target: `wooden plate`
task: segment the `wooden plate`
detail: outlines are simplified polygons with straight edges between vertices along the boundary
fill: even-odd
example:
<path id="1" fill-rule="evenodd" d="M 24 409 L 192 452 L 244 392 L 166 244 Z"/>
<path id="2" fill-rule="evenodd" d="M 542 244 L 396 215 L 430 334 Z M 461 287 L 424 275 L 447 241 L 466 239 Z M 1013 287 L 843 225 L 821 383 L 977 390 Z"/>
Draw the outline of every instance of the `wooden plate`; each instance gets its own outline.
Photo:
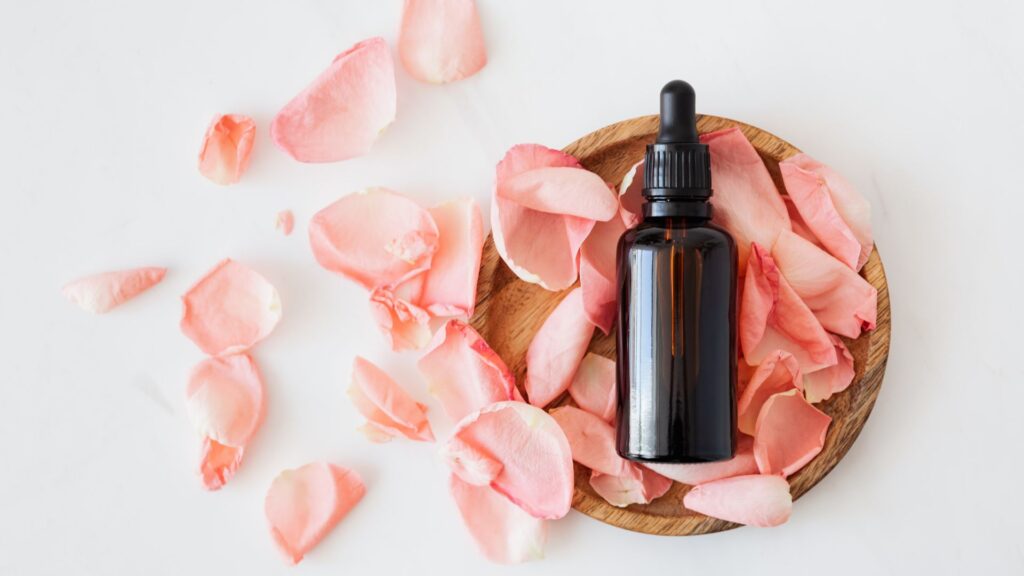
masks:
<path id="1" fill-rule="evenodd" d="M 856 377 L 848 389 L 818 406 L 833 418 L 822 453 L 789 479 L 794 500 L 808 491 L 836 466 L 854 442 L 865 423 L 880 390 L 888 355 L 890 328 L 890 311 L 886 279 L 879 254 L 875 249 L 861 273 L 878 291 L 877 329 L 846 342 L 855 360 Z M 525 382 L 525 356 L 528 345 L 545 318 L 567 292 L 551 292 L 520 280 L 501 260 L 489 237 L 485 245 L 478 287 L 478 303 L 471 323 L 508 364 L 519 383 Z M 646 533 L 668 535 L 694 535 L 728 530 L 738 525 L 693 512 L 683 507 L 681 500 L 690 487 L 676 482 L 668 493 L 650 504 L 615 508 L 595 494 L 588 482 L 589 470 L 576 463 L 576 485 L 573 508 L 611 525 Z M 659 117 L 651 115 L 616 123 L 589 134 L 567 146 L 564 151 L 577 157 L 585 167 L 617 186 L 631 166 L 643 158 L 645 145 L 655 140 Z M 779 189 L 784 190 L 777 162 L 800 151 L 778 137 L 755 127 L 721 117 L 702 116 L 697 124 L 701 133 L 738 125 L 761 155 Z M 610 358 L 615 358 L 614 334 L 607 336 L 596 330 L 589 350 Z M 570 402 L 567 394 L 554 405 Z"/>

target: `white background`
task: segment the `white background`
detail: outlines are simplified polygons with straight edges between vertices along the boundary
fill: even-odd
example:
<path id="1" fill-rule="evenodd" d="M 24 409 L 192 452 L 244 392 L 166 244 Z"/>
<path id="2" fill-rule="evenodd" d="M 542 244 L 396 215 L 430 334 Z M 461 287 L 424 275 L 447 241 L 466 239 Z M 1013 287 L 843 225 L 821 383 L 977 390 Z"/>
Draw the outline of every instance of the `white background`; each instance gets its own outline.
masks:
<path id="1" fill-rule="evenodd" d="M 375 34 L 396 41 L 401 2 L 292 1 L 219 3 L 208 0 L 145 2 L 4 2 L 0 26 L 0 574 L 484 574 L 810 574 L 1021 574 L 1024 569 L 1024 500 L 1021 495 L 1024 388 L 1021 366 L 1021 245 L 1024 78 L 1024 6 L 1019 2 L 481 2 L 490 63 L 477 77 L 444 87 L 418 84 L 398 67 L 399 117 L 364 158 L 327 165 L 296 164 L 273 146 L 267 130 L 274 113 L 349 45 Z M 545 561 L 507 569 L 484 562 L 460 524 L 433 446 L 401 441 L 372 446 L 355 431 L 360 420 L 344 395 L 352 357 L 359 353 L 379 363 L 433 407 L 414 369 L 415 354 L 392 355 L 371 323 L 363 291 L 315 266 L 306 241 L 306 222 L 315 211 L 346 193 L 371 185 L 392 186 L 427 205 L 467 194 L 487 205 L 494 163 L 516 142 L 540 142 L 556 148 L 613 121 L 656 112 L 658 89 L 677 76 L 697 86 L 699 111 L 741 119 L 774 132 L 843 172 L 871 200 L 876 238 L 889 277 L 893 318 L 891 357 L 879 402 L 855 446 L 834 472 L 797 503 L 787 526 L 690 538 L 655 537 L 625 532 L 575 513 L 552 525 Z M 178 330 L 179 295 L 219 259 L 230 256 L 261 271 L 280 289 L 285 316 L 273 335 L 254 350 L 268 383 L 268 416 L 237 476 L 219 493 L 204 493 L 193 471 L 197 445 L 184 411 L 184 377 L 202 355 Z M 286 569 L 267 532 L 262 509 L 264 492 L 277 472 L 319 458 L 356 468 L 369 486 L 365 500 L 299 567 Z M 201 136 L 212 115 L 224 112 L 249 113 L 260 126 L 251 168 L 239 185 L 222 189 L 200 178 L 195 165 Z M 60 298 L 61 285 L 82 274 L 143 265 L 168 266 L 165 282 L 105 317 L 87 315 Z M 286 239 L 274 231 L 274 213 L 286 207 L 296 212 L 296 232 Z M 435 429 L 443 439 L 450 426 L 436 410 Z"/>

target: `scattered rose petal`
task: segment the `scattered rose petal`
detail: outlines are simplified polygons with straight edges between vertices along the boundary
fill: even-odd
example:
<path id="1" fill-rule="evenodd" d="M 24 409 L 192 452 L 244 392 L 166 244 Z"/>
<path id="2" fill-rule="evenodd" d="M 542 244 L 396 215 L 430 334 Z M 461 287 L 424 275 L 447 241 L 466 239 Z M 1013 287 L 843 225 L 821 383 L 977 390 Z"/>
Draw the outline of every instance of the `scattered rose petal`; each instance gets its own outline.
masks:
<path id="1" fill-rule="evenodd" d="M 587 318 L 584 312 L 581 288 L 575 288 L 563 299 L 545 320 L 529 345 L 526 356 L 527 372 L 525 387 L 530 403 L 542 407 L 552 402 L 568 388 L 586 352 L 595 327 Z"/>
<path id="2" fill-rule="evenodd" d="M 202 175 L 216 184 L 227 185 L 238 182 L 248 167 L 251 153 L 255 138 L 256 125 L 253 119 L 244 115 L 229 114 L 216 116 L 206 131 L 199 157 L 199 170 Z"/>
<path id="3" fill-rule="evenodd" d="M 241 463 L 246 449 L 242 447 L 227 446 L 205 437 L 201 449 L 199 472 L 203 485 L 207 490 L 214 491 L 223 487 L 234 475 Z"/>
<path id="4" fill-rule="evenodd" d="M 765 357 L 752 375 L 748 384 L 737 402 L 737 420 L 739 430 L 745 434 L 754 435 L 757 419 L 763 405 L 768 398 L 777 393 L 795 389 L 803 390 L 801 370 L 796 358 L 786 351 L 778 350 Z"/>
<path id="5" fill-rule="evenodd" d="M 684 498 L 684 506 L 693 511 L 731 522 L 760 527 L 769 527 L 781 525 L 789 519 L 792 507 L 792 500 L 789 490 L 789 485 L 783 477 L 766 475 L 747 475 L 722 479 L 699 485 L 690 490 Z"/>
<path id="6" fill-rule="evenodd" d="M 101 273 L 78 279 L 65 285 L 62 290 L 64 297 L 84 310 L 94 313 L 104 313 L 141 293 L 160 282 L 165 277 L 166 269 L 158 267 L 147 267 L 128 270 Z"/>
<path id="7" fill-rule="evenodd" d="M 431 334 L 429 324 L 430 317 L 429 313 L 418 306 L 396 294 L 388 288 L 381 287 L 374 290 L 370 296 L 370 302 L 371 314 L 393 350 L 397 351 L 422 348 L 431 340 Z"/>
<path id="8" fill-rule="evenodd" d="M 504 564 L 514 564 L 543 558 L 543 552 L 547 533 L 545 521 L 532 516 L 488 486 L 475 485 L 466 482 L 453 472 L 450 476 L 450 490 L 466 527 L 484 555 L 493 562 Z"/>
<path id="9" fill-rule="evenodd" d="M 438 248 L 433 257 L 429 271 L 425 273 L 424 285 L 419 300 L 421 306 L 438 316 L 472 316 L 476 302 L 477 284 L 484 239 L 480 209 L 473 199 L 460 199 L 437 206 L 429 211 L 435 222 L 439 232 Z"/>
<path id="10" fill-rule="evenodd" d="M 616 410 L 616 365 L 615 361 L 593 353 L 587 353 L 581 362 L 568 390 L 573 399 L 580 408 L 597 416 L 607 422 L 611 422 L 614 418 Z"/>
<path id="11" fill-rule="evenodd" d="M 873 245 L 869 203 L 853 186 L 832 169 L 801 153 L 778 163 L 788 194 L 808 227 L 832 255 L 856 271 L 861 269 L 870 255 Z"/>
<path id="12" fill-rule="evenodd" d="M 633 165 L 624 177 L 619 187 L 620 217 L 627 229 L 635 227 L 641 221 L 643 200 L 642 193 L 644 174 L 644 163 L 643 160 Z"/>
<path id="13" fill-rule="evenodd" d="M 388 438 L 400 435 L 412 440 L 423 441 L 433 441 L 434 437 L 426 413 L 426 406 L 417 402 L 386 373 L 377 366 L 357 355 L 353 363 L 352 382 L 348 392 L 350 399 L 359 411 L 367 420 L 368 437 L 372 440 L 381 440 L 384 435 Z"/>
<path id="14" fill-rule="evenodd" d="M 620 508 L 635 504 L 646 504 L 662 496 L 671 488 L 672 480 L 668 479 L 649 469 L 636 465 L 631 465 L 626 474 L 619 476 L 614 476 L 592 471 L 589 483 L 596 493 L 612 505 Z"/>
<path id="15" fill-rule="evenodd" d="M 219 263 L 182 296 L 183 310 L 180 326 L 182 332 L 207 354 L 215 356 L 245 351 L 269 335 L 281 318 L 281 302 L 277 291 L 263 276 L 249 268 L 230 259 L 225 259 Z"/>
<path id="16" fill-rule="evenodd" d="M 758 468 L 753 455 L 753 438 L 745 435 L 740 435 L 734 457 L 728 460 L 716 462 L 685 464 L 664 464 L 650 463 L 645 466 L 668 478 L 684 484 L 697 485 L 725 478 L 758 473 Z"/>
<path id="17" fill-rule="evenodd" d="M 597 222 L 592 231 L 582 245 L 580 253 L 580 283 L 585 313 L 589 321 L 606 334 L 610 333 L 617 314 L 617 300 L 618 292 L 616 262 L 616 254 L 619 239 L 627 229 L 621 218 L 613 218 L 606 222 Z"/>
<path id="18" fill-rule="evenodd" d="M 815 315 L 826 330 L 851 338 L 857 338 L 863 330 L 873 330 L 876 324 L 877 308 L 877 290 L 863 278 L 830 255 L 792 232 L 784 231 L 779 236 L 772 250 L 772 257 L 788 283 Z"/>
<path id="19" fill-rule="evenodd" d="M 310 243 L 315 257 L 322 267 L 346 277 L 372 290 L 378 287 L 395 285 L 429 268 L 434 254 L 438 247 L 438 229 L 430 213 L 408 198 L 396 192 L 381 188 L 373 188 L 347 195 L 318 212 L 311 221 L 309 229 Z"/>
<path id="20" fill-rule="evenodd" d="M 418 362 L 418 369 L 428 383 L 428 389 L 440 402 L 447 415 L 458 422 L 467 415 L 495 402 L 521 399 L 515 385 L 514 377 L 498 355 L 470 325 L 458 320 L 451 320 L 436 333 L 429 349 Z"/>
<path id="21" fill-rule="evenodd" d="M 460 469 L 463 462 L 480 460 L 481 454 L 501 466 L 489 485 L 535 518 L 554 519 L 563 517 L 570 508 L 574 487 L 572 457 L 567 439 L 556 421 L 543 410 L 522 402 L 505 401 L 495 403 L 469 415 L 458 424 L 443 452 L 452 470 L 464 480 L 471 482 L 475 474 L 466 474 Z M 462 458 L 461 454 L 468 450 L 471 454 L 469 458 Z"/>
<path id="22" fill-rule="evenodd" d="M 851 384 L 855 374 L 854 359 L 842 340 L 837 336 L 829 334 L 836 348 L 838 363 L 834 365 L 805 375 L 804 380 L 805 397 L 811 404 L 826 400 L 834 394 L 844 391 Z"/>
<path id="23" fill-rule="evenodd" d="M 756 242 L 764 246 L 771 246 L 779 232 L 791 229 L 786 207 L 758 153 L 739 128 L 734 127 L 701 135 L 701 141 L 709 146 L 711 157 L 712 183 L 714 191 L 711 199 L 714 209 L 713 221 L 729 231 L 737 243 L 738 258 L 741 268 L 747 263 L 751 243 Z"/>
<path id="24" fill-rule="evenodd" d="M 314 462 L 293 470 L 285 470 L 276 477 L 268 490 L 265 501 L 265 513 L 275 542 L 291 564 L 296 564 L 332 530 L 365 495 L 365 487 L 359 476 L 353 471 L 327 463 Z"/>
<path id="25" fill-rule="evenodd" d="M 755 459 L 762 474 L 780 474 L 787 477 L 793 474 L 814 458 L 823 448 L 827 431 L 831 418 L 808 403 L 799 389 L 772 395 L 766 400 L 757 419 L 753 450 Z"/>
<path id="26" fill-rule="evenodd" d="M 306 88 L 281 109 L 271 124 L 271 135 L 276 145 L 294 159 L 303 162 L 334 162 L 365 154 L 382 131 L 394 120 L 396 112 L 396 88 L 393 62 L 385 40 L 378 37 L 360 42 L 338 55 L 327 69 Z"/>
<path id="27" fill-rule="evenodd" d="M 294 216 L 291 210 L 282 210 L 277 215 L 275 225 L 276 229 L 283 235 L 288 236 L 292 233 L 294 226 Z"/>
<path id="28" fill-rule="evenodd" d="M 421 81 L 436 84 L 441 84 L 460 80 L 473 75 L 485 66 L 488 59 L 479 18 L 474 0 L 406 0 L 404 4 L 398 47 L 401 62 L 411 76 Z"/>

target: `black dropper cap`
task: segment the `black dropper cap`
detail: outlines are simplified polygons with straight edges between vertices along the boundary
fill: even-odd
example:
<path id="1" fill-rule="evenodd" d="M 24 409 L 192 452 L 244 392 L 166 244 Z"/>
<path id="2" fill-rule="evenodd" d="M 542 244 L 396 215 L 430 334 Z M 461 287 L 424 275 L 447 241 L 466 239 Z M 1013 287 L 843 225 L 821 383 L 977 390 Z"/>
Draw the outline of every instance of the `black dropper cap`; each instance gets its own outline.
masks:
<path id="1" fill-rule="evenodd" d="M 695 93 L 693 87 L 681 80 L 673 80 L 664 86 L 661 92 L 660 115 L 660 129 L 655 143 L 647 145 L 645 158 L 643 196 L 652 201 L 677 199 L 706 200 L 712 195 L 711 181 L 710 156 L 707 145 L 700 143 L 696 126 Z"/>

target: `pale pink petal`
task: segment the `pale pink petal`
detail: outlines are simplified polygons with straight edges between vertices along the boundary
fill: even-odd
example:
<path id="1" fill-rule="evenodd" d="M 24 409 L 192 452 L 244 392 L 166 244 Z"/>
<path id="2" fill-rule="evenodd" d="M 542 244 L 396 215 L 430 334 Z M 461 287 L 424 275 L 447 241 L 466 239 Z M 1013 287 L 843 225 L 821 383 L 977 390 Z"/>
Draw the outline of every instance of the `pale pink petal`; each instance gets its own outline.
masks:
<path id="1" fill-rule="evenodd" d="M 469 415 L 457 425 L 451 439 L 459 443 L 455 448 L 447 445 L 448 461 L 455 473 L 466 479 L 459 469 L 459 463 L 465 461 L 456 456 L 466 448 L 473 454 L 483 454 L 500 465 L 500 469 L 489 485 L 535 518 L 554 519 L 563 517 L 569 510 L 574 489 L 572 457 L 567 439 L 557 422 L 543 410 L 522 402 L 506 401 L 495 403 Z M 471 457 L 470 461 L 477 461 L 480 457 Z"/>
<path id="2" fill-rule="evenodd" d="M 469 414 L 495 402 L 519 398 L 513 375 L 498 355 L 470 325 L 458 320 L 451 320 L 438 330 L 429 349 L 417 363 L 420 372 L 427 381 L 429 391 L 437 397 L 448 416 L 457 422 Z"/>
<path id="3" fill-rule="evenodd" d="M 664 495 L 671 487 L 673 481 L 660 475 L 652 470 L 634 464 L 630 466 L 627 473 L 619 476 L 614 476 L 592 471 L 589 483 L 596 493 L 612 505 L 620 508 L 635 504 L 646 504 Z"/>
<path id="4" fill-rule="evenodd" d="M 870 330 L 875 327 L 877 314 L 877 290 L 862 277 L 827 253 L 792 232 L 786 231 L 780 234 L 772 250 L 772 257 L 788 283 L 815 315 L 826 330 L 851 338 L 857 338 L 863 330 Z"/>
<path id="5" fill-rule="evenodd" d="M 223 445 L 209 438 L 204 437 L 201 451 L 199 471 L 204 486 L 207 490 L 214 491 L 223 487 L 233 476 L 240 465 L 245 452 L 245 447 L 236 447 Z"/>
<path id="6" fill-rule="evenodd" d="M 365 495 L 365 487 L 359 476 L 353 471 L 328 463 L 314 462 L 293 470 L 285 470 L 276 477 L 268 490 L 265 500 L 265 514 L 269 523 L 271 534 L 279 548 L 291 564 L 296 564 L 334 528 Z"/>
<path id="7" fill-rule="evenodd" d="M 581 362 L 568 390 L 573 399 L 580 408 L 608 422 L 613 421 L 616 410 L 616 365 L 615 361 L 593 353 L 587 353 Z"/>
<path id="8" fill-rule="evenodd" d="M 527 372 L 525 388 L 530 403 L 536 406 L 546 406 L 562 394 L 569 386 L 589 345 L 595 327 L 587 318 L 583 308 L 582 288 L 575 288 L 563 299 L 545 320 L 529 345 L 526 356 Z"/>
<path id="9" fill-rule="evenodd" d="M 616 196 L 607 183 L 597 175 L 581 167 L 569 166 L 542 166 L 521 172 L 504 179 L 498 183 L 497 192 L 499 196 L 532 210 L 547 213 L 573 216 L 598 221 L 609 221 L 617 215 L 619 206 Z"/>
<path id="10" fill-rule="evenodd" d="M 477 283 L 484 239 L 480 209 L 473 199 L 460 199 L 440 205 L 429 210 L 439 231 L 439 240 L 437 252 L 433 256 L 429 271 L 425 273 L 424 285 L 419 300 L 419 305 L 437 316 L 472 316 L 476 301 Z"/>
<path id="11" fill-rule="evenodd" d="M 624 177 L 619 188 L 620 216 L 626 228 L 633 228 L 641 221 L 643 199 L 642 194 L 644 175 L 644 163 L 642 160 L 633 165 Z"/>
<path id="12" fill-rule="evenodd" d="M 756 242 L 764 246 L 771 246 L 779 232 L 790 229 L 789 217 L 784 203 L 757 151 L 738 128 L 729 128 L 701 135 L 701 141 L 709 146 L 711 156 L 713 221 L 729 231 L 736 242 L 740 266 L 744 267 L 747 262 L 751 243 Z"/>
<path id="13" fill-rule="evenodd" d="M 684 498 L 684 506 L 689 509 L 708 516 L 745 525 L 761 527 L 769 527 L 781 525 L 789 519 L 792 508 L 792 500 L 787 482 L 783 477 L 767 475 L 747 475 L 722 479 L 696 486 L 688 492 Z"/>
<path id="14" fill-rule="evenodd" d="M 474 74 L 484 67 L 487 61 L 486 49 L 479 18 L 474 0 L 405 0 L 398 43 L 398 51 L 403 65 L 410 75 L 421 81 L 436 84 L 441 84 L 461 80 Z"/>
<path id="15" fill-rule="evenodd" d="M 397 351 L 421 348 L 431 341 L 431 333 L 429 325 L 430 314 L 415 304 L 398 296 L 391 289 L 380 287 L 373 290 L 370 296 L 370 306 L 371 314 L 393 350 Z"/>
<path id="16" fill-rule="evenodd" d="M 801 370 L 795 357 L 783 350 L 778 350 L 765 357 L 752 375 L 750 381 L 737 401 L 737 417 L 738 429 L 745 434 L 754 435 L 757 419 L 764 402 L 771 396 L 777 393 L 795 389 L 803 390 Z"/>
<path id="17" fill-rule="evenodd" d="M 226 446 L 243 447 L 248 443 L 262 420 L 264 409 L 264 387 L 261 375 L 253 359 L 247 354 L 235 354 L 228 356 L 209 358 L 199 363 L 191 372 L 186 390 L 188 412 L 193 424 L 201 435 Z"/>
<path id="18" fill-rule="evenodd" d="M 532 516 L 488 486 L 480 486 L 467 483 L 455 474 L 450 474 L 450 491 L 457 505 L 464 524 L 483 554 L 493 562 L 504 564 L 514 564 L 543 558 L 543 551 L 547 534 L 545 521 Z"/>
<path id="19" fill-rule="evenodd" d="M 805 375 L 804 380 L 805 396 L 810 403 L 815 403 L 826 400 L 832 395 L 843 391 L 852 383 L 855 373 L 853 357 L 841 339 L 835 335 L 829 334 L 836 348 L 838 361 L 836 365 L 824 368 Z"/>
<path id="20" fill-rule="evenodd" d="M 462 481 L 475 486 L 488 486 L 497 479 L 505 465 L 489 453 L 470 442 L 457 437 L 451 437 L 439 450 L 440 457 Z"/>
<path id="21" fill-rule="evenodd" d="M 780 162 L 779 166 L 788 193 L 807 225 L 835 257 L 855 270 L 859 270 L 866 262 L 873 248 L 870 204 L 852 185 L 831 168 L 801 153 Z"/>
<path id="22" fill-rule="evenodd" d="M 104 313 L 145 291 L 160 282 L 165 277 L 166 269 L 158 267 L 147 267 L 128 270 L 101 273 L 78 279 L 67 284 L 61 289 L 64 297 L 84 310 L 95 313 Z"/>
<path id="23" fill-rule="evenodd" d="M 280 320 L 282 311 L 278 292 L 263 276 L 253 270 L 230 259 L 225 259 L 219 263 L 182 296 L 183 312 L 179 327 L 201 350 L 210 355 L 221 355 L 244 351 L 268 336 Z"/>
<path id="24" fill-rule="evenodd" d="M 386 373 L 379 367 L 357 355 L 353 363 L 352 382 L 347 394 L 360 412 L 378 432 L 383 432 L 391 436 L 400 435 L 412 440 L 423 441 L 433 441 L 434 437 L 426 413 L 426 407 L 417 402 Z"/>
<path id="25" fill-rule="evenodd" d="M 238 182 L 248 167 L 251 153 L 255 138 L 256 126 L 253 119 L 245 115 L 229 114 L 215 117 L 206 131 L 199 157 L 199 170 L 202 175 L 216 184 L 227 185 Z"/>
<path id="26" fill-rule="evenodd" d="M 783 197 L 789 215 L 792 231 L 798 235 L 819 247 L 821 247 L 820 241 L 808 227 L 797 210 L 791 198 L 788 195 Z"/>
<path id="27" fill-rule="evenodd" d="M 758 473 L 758 468 L 753 455 L 753 439 L 745 435 L 740 435 L 734 457 L 728 460 L 716 462 L 685 464 L 664 464 L 650 463 L 645 466 L 666 477 L 681 483 L 692 485 L 697 485 L 725 478 Z"/>
<path id="28" fill-rule="evenodd" d="M 271 135 L 276 145 L 296 160 L 303 162 L 334 162 L 365 154 L 382 131 L 394 120 L 396 112 L 396 89 L 394 67 L 390 52 L 384 39 L 376 37 L 358 43 L 337 56 L 328 68 L 307 87 L 279 111 L 271 126 Z"/>
<path id="29" fill-rule="evenodd" d="M 619 456 L 616 450 L 616 429 L 608 422 L 588 412 L 572 406 L 562 406 L 551 411 L 551 415 L 563 430 L 571 448 L 573 460 L 594 471 L 613 476 L 620 476 L 628 473 L 631 463 Z"/>
<path id="30" fill-rule="evenodd" d="M 292 233 L 294 226 L 294 216 L 291 210 L 282 210 L 276 215 L 275 227 L 281 234 L 288 236 Z"/>
<path id="31" fill-rule="evenodd" d="M 342 275 L 372 290 L 378 287 L 395 285 L 429 268 L 434 254 L 438 248 L 438 229 L 430 213 L 408 198 L 396 192 L 381 188 L 373 188 L 347 195 L 318 212 L 309 223 L 309 238 L 314 256 L 322 267 Z"/>
<path id="32" fill-rule="evenodd" d="M 815 457 L 822 450 L 831 418 L 808 403 L 799 389 L 773 395 L 765 401 L 757 420 L 754 438 L 754 457 L 762 474 L 778 474 L 788 476 L 796 472 Z"/>
<path id="33" fill-rule="evenodd" d="M 592 231 L 583 244 L 580 253 L 580 283 L 586 316 L 589 320 L 606 334 L 610 333 L 617 314 L 617 300 L 618 292 L 616 262 L 616 254 L 619 239 L 627 229 L 621 218 L 613 218 L 606 222 L 597 222 Z"/>

